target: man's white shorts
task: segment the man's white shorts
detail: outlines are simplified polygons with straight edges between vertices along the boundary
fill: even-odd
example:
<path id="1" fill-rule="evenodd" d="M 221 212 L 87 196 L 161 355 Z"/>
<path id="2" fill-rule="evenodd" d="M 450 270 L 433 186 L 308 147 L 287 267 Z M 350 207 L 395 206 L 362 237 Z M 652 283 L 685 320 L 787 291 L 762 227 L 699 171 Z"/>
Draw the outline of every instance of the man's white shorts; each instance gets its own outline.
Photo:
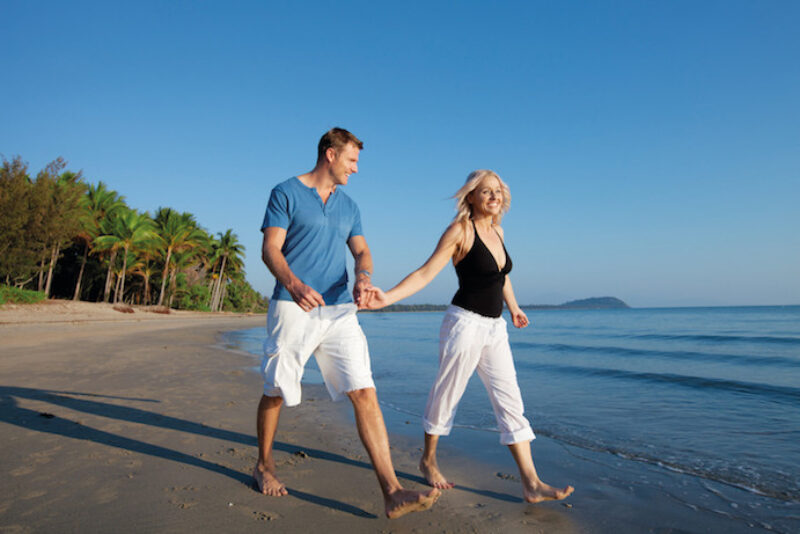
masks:
<path id="1" fill-rule="evenodd" d="M 301 398 L 301 381 L 305 365 L 312 354 L 314 355 L 329 393 L 334 401 L 342 400 L 347 392 L 365 388 L 375 387 L 372 377 L 367 342 L 356 317 L 357 307 L 352 303 L 318 307 L 306 313 L 293 301 L 271 300 L 267 314 L 267 339 L 264 344 L 264 356 L 262 360 L 261 369 L 264 380 L 264 394 L 273 397 L 281 396 L 287 406 L 299 405 Z"/>

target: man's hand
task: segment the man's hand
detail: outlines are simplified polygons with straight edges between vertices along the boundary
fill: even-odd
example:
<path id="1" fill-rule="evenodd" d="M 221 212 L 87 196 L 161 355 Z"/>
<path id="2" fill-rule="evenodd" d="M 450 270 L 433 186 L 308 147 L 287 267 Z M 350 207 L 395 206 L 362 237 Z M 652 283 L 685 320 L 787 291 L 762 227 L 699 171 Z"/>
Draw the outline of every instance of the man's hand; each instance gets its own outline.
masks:
<path id="1" fill-rule="evenodd" d="M 355 302 L 359 309 L 368 309 L 368 304 L 372 297 L 372 293 L 366 290 L 371 287 L 370 279 L 366 276 L 362 276 L 356 280 L 353 290 L 353 297 Z"/>
<path id="2" fill-rule="evenodd" d="M 319 306 L 324 306 L 325 303 L 321 295 L 317 291 L 298 280 L 299 281 L 286 288 L 294 300 L 306 313 Z"/>

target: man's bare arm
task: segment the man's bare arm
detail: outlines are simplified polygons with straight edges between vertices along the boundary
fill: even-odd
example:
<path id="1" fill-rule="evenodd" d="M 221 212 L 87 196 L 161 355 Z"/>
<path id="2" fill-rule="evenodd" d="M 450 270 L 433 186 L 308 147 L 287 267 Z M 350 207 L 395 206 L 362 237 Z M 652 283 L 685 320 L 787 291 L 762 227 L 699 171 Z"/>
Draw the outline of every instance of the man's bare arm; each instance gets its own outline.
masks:
<path id="1" fill-rule="evenodd" d="M 279 227 L 269 227 L 264 230 L 264 238 L 262 246 L 262 259 L 270 271 L 287 290 L 298 305 L 306 312 L 316 307 L 325 305 L 323 298 L 317 291 L 303 283 L 291 270 L 281 250 L 286 238 L 286 230 Z"/>
<path id="2" fill-rule="evenodd" d="M 373 271 L 373 263 L 371 253 L 364 237 L 362 236 L 354 236 L 348 240 L 348 245 L 355 261 L 355 269 L 356 277 L 353 292 L 354 301 L 357 305 L 362 306 L 366 305 L 366 301 L 362 302 L 365 298 L 369 298 L 370 294 L 362 291 L 371 285 L 371 278 Z"/>

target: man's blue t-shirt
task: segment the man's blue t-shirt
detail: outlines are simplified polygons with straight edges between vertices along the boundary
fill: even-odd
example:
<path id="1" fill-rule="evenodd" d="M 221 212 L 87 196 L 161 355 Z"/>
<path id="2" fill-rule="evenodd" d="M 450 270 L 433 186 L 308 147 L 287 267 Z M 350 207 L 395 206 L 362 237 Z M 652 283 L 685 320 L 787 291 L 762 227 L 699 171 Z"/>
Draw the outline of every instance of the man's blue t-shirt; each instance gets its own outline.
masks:
<path id="1" fill-rule="evenodd" d="M 306 186 L 296 176 L 274 187 L 269 199 L 262 227 L 262 232 L 268 227 L 283 227 L 287 232 L 282 251 L 292 272 L 304 283 L 321 294 L 326 305 L 332 305 L 352 302 L 352 298 L 347 289 L 348 278 L 346 268 L 346 243 L 353 236 L 363 235 L 359 211 L 355 202 L 337 187 L 324 204 L 315 188 Z M 294 300 L 286 289 L 277 279 L 272 298 L 276 300 Z"/>

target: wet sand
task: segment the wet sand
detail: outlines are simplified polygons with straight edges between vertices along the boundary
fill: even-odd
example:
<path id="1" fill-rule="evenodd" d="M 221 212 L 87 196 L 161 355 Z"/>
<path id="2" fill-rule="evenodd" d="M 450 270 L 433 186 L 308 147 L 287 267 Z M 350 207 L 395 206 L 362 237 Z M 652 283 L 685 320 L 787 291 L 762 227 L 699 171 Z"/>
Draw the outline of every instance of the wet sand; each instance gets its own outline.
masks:
<path id="1" fill-rule="evenodd" d="M 322 386 L 305 386 L 303 404 L 283 411 L 276 444 L 276 463 L 291 495 L 279 498 L 265 497 L 253 490 L 250 473 L 256 457 L 255 411 L 262 384 L 252 355 L 228 350 L 220 344 L 221 332 L 263 326 L 264 317 L 227 314 L 124 314 L 82 307 L 82 316 L 67 304 L 0 308 L 0 451 L 0 532 L 189 532 L 198 531 L 261 532 L 267 530 L 285 532 L 749 532 L 761 530 L 716 512 L 698 481 L 608 455 L 578 450 L 540 436 L 534 443 L 534 453 L 541 478 L 556 485 L 574 484 L 577 492 L 566 501 L 529 505 L 521 502 L 519 482 L 508 452 L 495 442 L 495 436 L 457 428 L 440 446 L 440 464 L 457 487 L 446 492 L 433 509 L 390 521 L 384 517 L 379 488 L 353 424 L 349 403 L 332 403 Z M 385 409 L 399 481 L 409 488 L 426 489 L 417 469 L 421 438 L 414 422 Z M 649 489 L 660 477 L 664 491 L 640 490 L 636 481 L 647 476 Z"/>

